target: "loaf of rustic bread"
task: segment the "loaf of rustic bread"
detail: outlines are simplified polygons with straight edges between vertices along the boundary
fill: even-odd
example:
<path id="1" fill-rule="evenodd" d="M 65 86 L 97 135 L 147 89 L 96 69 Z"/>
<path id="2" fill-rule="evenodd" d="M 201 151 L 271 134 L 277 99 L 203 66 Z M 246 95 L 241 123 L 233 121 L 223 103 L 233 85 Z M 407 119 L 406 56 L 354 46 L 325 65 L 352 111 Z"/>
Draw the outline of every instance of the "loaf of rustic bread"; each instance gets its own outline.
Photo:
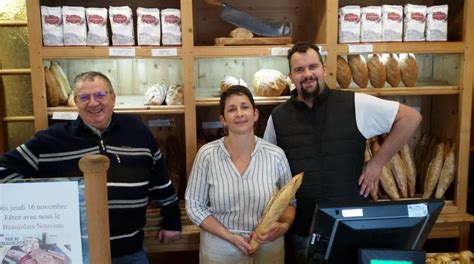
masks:
<path id="1" fill-rule="evenodd" d="M 368 57 L 367 63 L 368 67 L 369 79 L 372 86 L 376 88 L 380 88 L 384 87 L 386 79 L 386 73 L 385 66 L 380 55 L 376 54 L 369 54 Z"/>
<path id="2" fill-rule="evenodd" d="M 351 72 L 353 80 L 360 88 L 366 88 L 368 84 L 368 71 L 367 64 L 365 59 L 362 55 L 356 54 L 358 55 L 349 55 L 347 56 L 349 65 L 351 69 Z"/>
<path id="3" fill-rule="evenodd" d="M 256 96 L 280 96 L 287 86 L 286 76 L 277 70 L 271 69 L 263 69 L 256 72 L 254 76 L 253 84 L 253 88 Z"/>
<path id="4" fill-rule="evenodd" d="M 337 82 L 341 88 L 348 88 L 350 85 L 352 77 L 350 67 L 348 63 L 342 56 L 338 55 L 337 58 Z"/>
<path id="5" fill-rule="evenodd" d="M 416 85 L 416 83 L 418 75 L 418 68 L 416 60 L 415 55 L 411 53 L 407 54 L 404 54 L 400 55 L 400 67 L 401 79 L 404 84 L 408 87 L 412 87 Z"/>
<path id="6" fill-rule="evenodd" d="M 232 76 L 225 76 L 223 80 L 220 83 L 220 91 L 223 92 L 233 85 L 241 85 L 247 87 L 249 87 L 248 86 L 243 79 L 234 77 Z"/>
<path id="7" fill-rule="evenodd" d="M 59 91 L 59 104 L 62 105 L 67 105 L 67 103 L 69 95 L 72 91 L 69 81 L 67 76 L 61 67 L 57 62 L 51 62 L 51 64 L 50 69 L 53 75 L 56 79 L 58 83 L 60 88 Z"/>
<path id="8" fill-rule="evenodd" d="M 59 105 L 59 92 L 60 88 L 58 83 L 56 79 L 49 68 L 45 66 L 44 68 L 45 78 L 46 93 L 47 99 L 47 105 L 51 107 L 54 107 Z"/>
<path id="9" fill-rule="evenodd" d="M 236 28 L 229 33 L 229 36 L 233 38 L 238 38 L 245 39 L 252 38 L 254 34 L 246 29 L 238 27 L 239 28 Z"/>
<path id="10" fill-rule="evenodd" d="M 385 62 L 386 78 L 386 82 L 387 82 L 393 87 L 398 87 L 401 79 L 400 73 L 400 69 L 398 57 L 396 54 L 386 54 L 384 62 Z"/>

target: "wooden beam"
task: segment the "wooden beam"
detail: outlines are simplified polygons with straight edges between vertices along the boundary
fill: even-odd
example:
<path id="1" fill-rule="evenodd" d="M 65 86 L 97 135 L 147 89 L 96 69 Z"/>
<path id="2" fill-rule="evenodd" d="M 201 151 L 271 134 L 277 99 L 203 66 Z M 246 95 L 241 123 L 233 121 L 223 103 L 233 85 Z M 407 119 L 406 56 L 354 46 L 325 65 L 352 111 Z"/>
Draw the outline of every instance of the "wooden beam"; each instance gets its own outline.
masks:
<path id="1" fill-rule="evenodd" d="M 27 25 L 27 21 L 20 21 L 6 20 L 2 20 L 4 21 L 0 21 L 0 27 L 26 27 Z"/>
<path id="2" fill-rule="evenodd" d="M 27 75 L 31 74 L 31 69 L 0 69 L 0 76 L 3 75 Z"/>

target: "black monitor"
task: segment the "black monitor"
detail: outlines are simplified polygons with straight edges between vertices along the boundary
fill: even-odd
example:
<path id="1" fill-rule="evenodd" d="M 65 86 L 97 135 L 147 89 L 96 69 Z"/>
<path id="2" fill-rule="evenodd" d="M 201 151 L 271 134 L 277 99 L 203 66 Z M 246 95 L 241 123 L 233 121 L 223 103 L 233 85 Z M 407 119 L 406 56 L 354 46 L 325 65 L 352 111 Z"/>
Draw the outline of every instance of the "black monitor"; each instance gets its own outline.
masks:
<path id="1" fill-rule="evenodd" d="M 382 249 L 420 250 L 422 247 L 444 204 L 444 199 L 431 199 L 423 200 L 418 199 L 414 200 L 390 201 L 373 202 L 361 201 L 319 203 L 316 207 L 313 218 L 307 249 L 308 263 L 329 263 L 333 264 L 344 263 L 357 263 L 358 250 L 363 248 Z"/>

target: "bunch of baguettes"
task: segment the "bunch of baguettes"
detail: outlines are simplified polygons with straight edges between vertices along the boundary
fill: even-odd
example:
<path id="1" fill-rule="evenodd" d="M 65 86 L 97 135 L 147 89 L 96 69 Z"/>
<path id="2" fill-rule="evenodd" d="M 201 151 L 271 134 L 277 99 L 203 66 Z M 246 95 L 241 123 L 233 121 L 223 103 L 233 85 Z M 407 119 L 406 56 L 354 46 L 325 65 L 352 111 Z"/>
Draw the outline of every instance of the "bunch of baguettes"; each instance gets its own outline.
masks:
<path id="1" fill-rule="evenodd" d="M 44 67 L 45 81 L 47 101 L 47 105 L 51 107 L 55 107 L 59 105 L 75 106 L 74 97 L 69 81 L 67 76 L 61 67 L 57 62 L 51 62 L 49 67 L 45 66 Z"/>
<path id="2" fill-rule="evenodd" d="M 427 253 L 426 259 L 426 263 L 429 264 L 442 264 L 446 263 L 461 264 L 469 264 L 473 263 L 472 260 L 473 256 L 471 251 L 467 250 L 466 251 L 462 251 L 458 253 Z"/>
<path id="3" fill-rule="evenodd" d="M 422 198 L 430 198 L 433 194 L 437 198 L 442 198 L 453 181 L 455 176 L 456 166 L 455 152 L 456 148 L 455 144 L 448 141 L 444 142 L 425 134 L 418 143 L 414 156 L 407 143 L 398 153 L 397 152 L 383 168 L 380 180 L 380 185 L 385 193 L 391 200 L 397 200 L 402 198 L 417 197 L 416 192 L 422 192 Z M 380 137 L 367 140 L 365 155 L 365 160 L 368 161 L 378 150 L 384 137 Z M 381 192 L 378 193 L 372 192 L 370 197 L 374 200 L 384 196 Z"/>

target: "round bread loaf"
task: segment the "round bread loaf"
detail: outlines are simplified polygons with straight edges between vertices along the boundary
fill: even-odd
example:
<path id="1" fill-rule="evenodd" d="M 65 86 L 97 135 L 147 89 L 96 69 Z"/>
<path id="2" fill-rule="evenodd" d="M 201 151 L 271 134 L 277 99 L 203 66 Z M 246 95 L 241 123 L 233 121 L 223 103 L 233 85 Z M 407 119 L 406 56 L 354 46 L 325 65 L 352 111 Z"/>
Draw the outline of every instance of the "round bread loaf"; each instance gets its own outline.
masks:
<path id="1" fill-rule="evenodd" d="M 380 88 L 384 87 L 386 79 L 386 72 L 384 64 L 380 55 L 376 54 L 369 54 L 368 57 L 367 63 L 369 75 L 369 79 L 372 86 L 376 88 Z"/>
<path id="2" fill-rule="evenodd" d="M 349 55 L 347 56 L 349 65 L 350 67 L 353 80 L 360 88 L 366 88 L 368 84 L 368 70 L 365 58 L 362 55 L 359 54 L 355 55 Z"/>
<path id="3" fill-rule="evenodd" d="M 389 54 L 385 56 L 385 61 L 384 59 L 385 64 L 386 76 L 386 81 L 393 87 L 398 87 L 401 79 L 400 73 L 400 69 L 398 57 L 396 54 Z"/>
<path id="4" fill-rule="evenodd" d="M 229 36 L 233 38 L 237 38 L 246 39 L 251 38 L 253 37 L 253 33 L 246 29 L 238 27 L 239 28 L 236 28 L 229 33 Z"/>
<path id="5" fill-rule="evenodd" d="M 341 88 L 348 88 L 350 85 L 352 76 L 351 75 L 351 71 L 350 67 L 348 63 L 342 56 L 338 55 L 337 58 L 337 82 Z"/>
<path id="6" fill-rule="evenodd" d="M 243 79 L 234 77 L 232 76 L 225 76 L 223 80 L 220 83 L 220 91 L 223 92 L 233 85 L 241 85 L 247 87 L 249 87 L 248 86 Z"/>
<path id="7" fill-rule="evenodd" d="M 416 85 L 416 81 L 418 76 L 418 68 L 416 60 L 415 55 L 411 53 L 407 54 L 401 54 L 400 57 L 400 67 L 401 79 L 405 86 L 409 87 L 413 87 Z"/>
<path id="8" fill-rule="evenodd" d="M 175 84 L 177 85 L 171 85 L 168 89 L 166 96 L 166 104 L 169 105 L 184 105 L 184 90 L 183 85 L 179 84 Z"/>
<path id="9" fill-rule="evenodd" d="M 147 88 L 147 89 L 144 96 L 145 101 L 144 104 L 147 105 L 162 105 L 165 100 L 167 93 L 168 88 L 165 84 L 161 83 L 157 83 Z"/>
<path id="10" fill-rule="evenodd" d="M 280 96 L 287 86 L 286 76 L 281 73 L 280 71 L 272 69 L 263 69 L 256 72 L 254 76 L 253 84 L 253 88 L 256 96 Z"/>

